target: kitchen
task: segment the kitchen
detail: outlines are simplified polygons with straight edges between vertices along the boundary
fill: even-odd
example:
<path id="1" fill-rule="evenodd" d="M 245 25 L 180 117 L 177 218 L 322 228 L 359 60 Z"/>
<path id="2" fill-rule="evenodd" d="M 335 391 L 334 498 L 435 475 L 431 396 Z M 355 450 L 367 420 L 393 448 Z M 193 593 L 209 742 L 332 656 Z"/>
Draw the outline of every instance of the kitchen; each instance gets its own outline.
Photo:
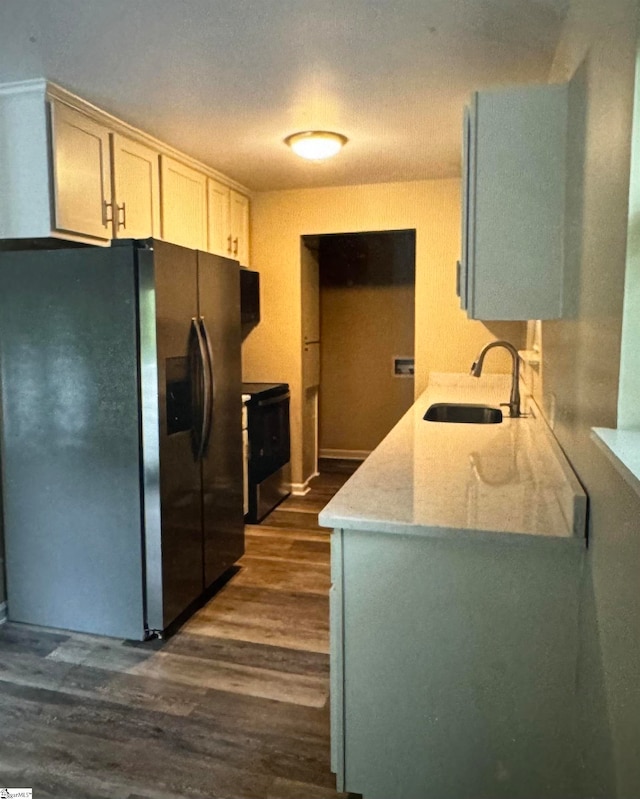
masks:
<path id="1" fill-rule="evenodd" d="M 633 490 L 591 440 L 591 427 L 615 428 L 618 416 L 633 428 L 633 393 L 628 393 L 634 374 L 633 318 L 623 311 L 634 310 L 625 287 L 630 140 L 635 54 L 635 3 L 617 2 L 601 9 L 597 3 L 574 3 L 550 73 L 539 80 L 563 81 L 571 77 L 589 50 L 589 58 L 583 70 L 589 98 L 585 120 L 584 153 L 578 136 L 571 156 L 586 163 L 584 176 L 568 199 L 571 222 L 567 256 L 576 269 L 567 275 L 577 307 L 569 318 L 542 323 L 543 383 L 547 413 L 555 423 L 555 433 L 590 497 L 590 540 L 585 585 L 580 693 L 585 699 L 585 716 L 578 735 L 585 749 L 583 767 L 592 795 L 638 796 L 636 751 L 639 687 L 635 667 L 640 642 L 635 628 L 638 606 L 638 500 Z M 424 389 L 429 372 L 466 372 L 483 343 L 504 334 L 467 321 L 457 308 L 453 265 L 459 256 L 460 181 L 458 177 L 428 180 L 257 192 L 252 198 L 252 265 L 259 268 L 263 282 L 263 320 L 247 339 L 243 353 L 245 376 L 252 380 L 282 380 L 292 386 L 292 480 L 303 484 L 309 475 L 302 470 L 300 310 L 286 298 L 298 294 L 301 235 L 386 229 L 416 229 L 416 396 Z M 621 347 L 623 356 L 620 390 L 618 384 Z M 428 320 L 429 336 L 421 327 Z"/>

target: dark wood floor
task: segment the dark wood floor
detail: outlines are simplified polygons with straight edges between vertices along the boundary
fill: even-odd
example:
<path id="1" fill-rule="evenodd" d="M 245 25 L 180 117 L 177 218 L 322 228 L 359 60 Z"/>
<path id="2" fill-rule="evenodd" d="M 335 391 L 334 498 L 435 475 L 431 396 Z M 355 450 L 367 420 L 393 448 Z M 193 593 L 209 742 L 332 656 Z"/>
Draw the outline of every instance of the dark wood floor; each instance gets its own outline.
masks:
<path id="1" fill-rule="evenodd" d="M 305 498 L 290 498 L 261 525 L 247 527 L 246 551 L 237 574 L 174 636 L 165 641 L 140 644 L 80 634 L 59 633 L 8 623 L 0 628 L 0 784 L 33 787 L 35 798 L 60 797 L 67 799 L 323 799 L 339 799 L 329 767 L 328 644 L 329 534 L 317 524 L 317 513 L 358 465 L 347 462 L 322 462 L 321 473 Z"/>

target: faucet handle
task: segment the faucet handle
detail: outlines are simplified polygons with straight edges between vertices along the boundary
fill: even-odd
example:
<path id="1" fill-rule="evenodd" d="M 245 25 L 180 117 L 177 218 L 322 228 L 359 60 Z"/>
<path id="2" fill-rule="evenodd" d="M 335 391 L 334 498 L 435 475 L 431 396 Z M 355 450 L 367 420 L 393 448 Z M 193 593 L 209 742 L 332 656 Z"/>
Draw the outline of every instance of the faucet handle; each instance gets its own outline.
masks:
<path id="1" fill-rule="evenodd" d="M 517 414 L 513 415 L 511 412 L 511 407 L 512 409 L 511 403 L 499 403 L 499 407 L 507 407 L 510 409 L 509 418 L 518 418 L 527 417 L 532 414 L 522 412 L 519 407 Z"/>

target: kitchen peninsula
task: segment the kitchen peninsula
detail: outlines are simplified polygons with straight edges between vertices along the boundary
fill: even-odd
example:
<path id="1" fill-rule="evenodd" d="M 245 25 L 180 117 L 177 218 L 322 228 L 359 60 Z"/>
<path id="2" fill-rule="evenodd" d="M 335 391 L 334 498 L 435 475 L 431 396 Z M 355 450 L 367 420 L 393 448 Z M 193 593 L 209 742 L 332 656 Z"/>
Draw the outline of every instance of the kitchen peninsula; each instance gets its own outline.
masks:
<path id="1" fill-rule="evenodd" d="M 320 522 L 332 528 L 331 651 L 332 728 L 332 765 L 342 789 L 361 792 L 365 799 L 423 799 L 428 796 L 451 799 L 468 796 L 524 798 L 574 795 L 567 783 L 573 771 L 572 736 L 578 644 L 578 592 L 585 547 L 586 496 L 533 402 L 527 403 L 525 416 L 482 425 L 429 422 L 422 419 L 429 405 L 442 401 L 499 405 L 508 398 L 508 378 L 501 376 L 432 375 L 430 386 L 320 515 Z"/>

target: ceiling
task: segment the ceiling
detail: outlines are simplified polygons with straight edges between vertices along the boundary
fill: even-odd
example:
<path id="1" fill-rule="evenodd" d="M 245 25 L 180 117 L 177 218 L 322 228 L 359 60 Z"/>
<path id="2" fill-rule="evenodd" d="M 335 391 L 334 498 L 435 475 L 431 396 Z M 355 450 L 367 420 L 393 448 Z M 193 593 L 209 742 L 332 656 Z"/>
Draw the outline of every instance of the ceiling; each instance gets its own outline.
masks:
<path id="1" fill-rule="evenodd" d="M 460 175 L 461 111 L 471 91 L 478 88 L 546 80 L 569 0 L 0 0 L 0 82 L 46 77 L 121 118 L 228 175 L 253 190 L 262 190 L 439 178 Z M 282 139 L 292 132 L 311 128 L 337 130 L 351 140 L 339 156 L 330 161 L 313 164 L 302 161 L 284 146 Z"/>

